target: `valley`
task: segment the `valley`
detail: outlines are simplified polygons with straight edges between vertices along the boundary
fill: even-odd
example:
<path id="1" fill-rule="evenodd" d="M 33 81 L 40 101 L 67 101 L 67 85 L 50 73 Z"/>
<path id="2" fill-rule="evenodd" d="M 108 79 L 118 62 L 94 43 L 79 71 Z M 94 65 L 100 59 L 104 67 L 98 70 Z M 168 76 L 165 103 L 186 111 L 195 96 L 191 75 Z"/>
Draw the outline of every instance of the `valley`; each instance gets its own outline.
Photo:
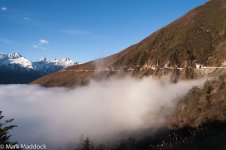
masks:
<path id="1" fill-rule="evenodd" d="M 18 22 L 11 31 L 23 31 L 24 36 L 20 37 L 23 42 L 14 42 L 0 37 L 0 43 L 7 47 L 21 47 L 27 43 L 31 44 L 24 47 L 23 53 L 35 58 L 45 53 L 49 58 L 58 56 L 62 59 L 48 59 L 44 57 L 37 61 L 32 61 L 18 53 L 12 53 L 6 50 L 7 53 L 0 53 L 0 149 L 7 144 L 33 144 L 46 145 L 48 150 L 200 150 L 226 150 L 226 144 L 226 10 L 226 0 L 192 1 L 188 2 L 197 6 L 179 18 L 174 13 L 180 10 L 173 7 L 185 8 L 187 2 L 180 2 L 185 6 L 179 5 L 177 1 L 164 2 L 156 1 L 132 1 L 128 2 L 116 0 L 107 2 L 103 1 L 70 1 L 66 2 L 58 1 L 53 3 L 48 0 L 44 1 L 29 1 L 21 0 L 22 8 L 26 6 L 32 8 L 27 12 L 38 11 L 29 17 L 25 17 L 26 11 L 19 12 L 18 9 L 9 9 L 5 6 L 0 8 L 0 17 L 4 19 L 10 13 L 12 16 L 4 21 L 3 28 L 11 27 L 12 23 Z M 151 34 L 146 34 L 147 14 L 161 22 L 168 20 L 162 16 L 173 13 L 176 20 L 159 28 L 155 27 Z M 67 57 L 60 57 L 65 55 L 82 60 L 85 63 L 78 63 Z M 136 43 L 132 36 L 136 35 L 142 39 Z M 116 42 L 121 49 L 113 53 L 113 49 L 117 49 Z M 15 10 L 19 15 L 12 15 Z M 125 46 L 127 39 L 130 46 Z M 6 37 L 12 35 L 5 32 Z M 17 21 L 19 17 L 24 21 Z M 27 29 L 33 29 L 27 33 Z M 137 31 L 141 31 L 138 36 Z M 42 38 L 43 34 L 47 38 Z M 14 21 L 8 21 L 13 18 Z M 174 6 L 170 6 L 171 2 Z"/>

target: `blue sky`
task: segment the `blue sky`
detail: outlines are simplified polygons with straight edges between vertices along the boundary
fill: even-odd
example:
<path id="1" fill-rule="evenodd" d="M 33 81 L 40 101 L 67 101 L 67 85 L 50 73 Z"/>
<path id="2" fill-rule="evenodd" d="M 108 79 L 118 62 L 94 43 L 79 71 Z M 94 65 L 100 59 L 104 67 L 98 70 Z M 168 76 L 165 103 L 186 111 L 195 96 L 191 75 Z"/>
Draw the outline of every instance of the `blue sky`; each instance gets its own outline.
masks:
<path id="1" fill-rule="evenodd" d="M 87 61 L 116 53 L 140 41 L 158 29 L 173 21 L 195 7 L 204 4 L 208 0 L 0 0 L 0 53 L 18 52 L 33 61 L 45 56 L 49 58 L 59 58 L 68 57 L 74 60 L 82 63 Z"/>

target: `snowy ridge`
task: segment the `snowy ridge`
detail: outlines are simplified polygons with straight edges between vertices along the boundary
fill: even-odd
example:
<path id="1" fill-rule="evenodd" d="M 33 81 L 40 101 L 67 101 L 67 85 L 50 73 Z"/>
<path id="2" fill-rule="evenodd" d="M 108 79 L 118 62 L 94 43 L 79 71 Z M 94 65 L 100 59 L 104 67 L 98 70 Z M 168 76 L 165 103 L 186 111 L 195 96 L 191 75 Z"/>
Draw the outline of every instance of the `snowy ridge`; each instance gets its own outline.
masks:
<path id="1" fill-rule="evenodd" d="M 71 59 L 67 58 L 59 59 L 48 59 L 45 57 L 42 58 L 38 61 L 34 63 L 45 64 L 53 64 L 57 66 L 67 67 L 70 66 L 77 64 L 78 63 L 74 63 Z"/>
<path id="2" fill-rule="evenodd" d="M 12 70 L 19 70 L 23 69 L 27 70 L 40 71 L 46 73 L 50 73 L 61 70 L 69 66 L 75 65 L 78 64 L 72 61 L 72 60 L 68 58 L 58 59 L 51 59 L 43 58 L 38 61 L 34 62 L 32 62 L 26 58 L 21 55 L 17 53 L 3 54 L 0 53 L 0 66 L 2 67 L 6 67 Z"/>
<path id="3" fill-rule="evenodd" d="M 17 53 L 12 53 L 8 54 L 0 54 L 0 65 L 6 65 L 10 67 L 10 65 L 12 65 L 11 67 L 14 67 L 15 65 L 25 68 L 31 69 L 33 68 L 32 63 L 32 62 L 27 59 L 19 54 Z"/>

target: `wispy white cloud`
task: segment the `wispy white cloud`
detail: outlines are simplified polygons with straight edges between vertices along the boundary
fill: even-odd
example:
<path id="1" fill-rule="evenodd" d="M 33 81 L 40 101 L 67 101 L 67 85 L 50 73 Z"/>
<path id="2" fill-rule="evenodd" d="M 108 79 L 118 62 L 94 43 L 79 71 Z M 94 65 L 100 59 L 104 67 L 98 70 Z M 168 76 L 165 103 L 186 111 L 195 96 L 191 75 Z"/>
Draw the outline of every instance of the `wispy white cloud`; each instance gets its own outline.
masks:
<path id="1" fill-rule="evenodd" d="M 48 49 L 39 45 L 34 44 L 33 47 L 34 48 L 44 50 Z"/>
<path id="2" fill-rule="evenodd" d="M 91 32 L 83 30 L 71 29 L 61 29 L 60 32 L 62 32 L 68 35 L 79 36 L 83 36 L 92 34 L 91 33 Z"/>
<path id="3" fill-rule="evenodd" d="M 45 50 L 46 49 L 48 48 L 42 47 L 48 45 L 49 43 L 49 41 L 45 39 L 40 39 L 38 43 L 39 44 L 35 44 L 34 43 L 33 48 L 37 48 Z"/>
<path id="4" fill-rule="evenodd" d="M 0 43 L 11 45 L 12 44 L 16 44 L 16 42 L 8 39 L 2 38 L 0 38 Z"/>
<path id="5" fill-rule="evenodd" d="M 3 11 L 6 11 L 7 9 L 7 7 L 1 7 L 2 12 Z"/>
<path id="6" fill-rule="evenodd" d="M 6 7 L 0 6 L 0 15 L 1 21 L 4 21 L 10 23 L 24 25 L 28 25 L 39 26 L 41 24 L 45 24 L 43 23 L 47 24 L 44 22 L 44 23 L 42 22 L 40 17 L 39 14 L 36 14 L 32 12 L 25 10 L 12 8 L 8 8 Z"/>
<path id="7" fill-rule="evenodd" d="M 25 17 L 22 19 L 26 20 L 30 20 L 30 18 L 29 17 Z"/>
<path id="8" fill-rule="evenodd" d="M 44 39 L 40 39 L 39 41 L 39 45 L 48 45 L 49 43 L 49 41 Z"/>
<path id="9" fill-rule="evenodd" d="M 33 45 L 34 48 L 38 48 L 39 46 L 35 44 L 36 45 Z"/>

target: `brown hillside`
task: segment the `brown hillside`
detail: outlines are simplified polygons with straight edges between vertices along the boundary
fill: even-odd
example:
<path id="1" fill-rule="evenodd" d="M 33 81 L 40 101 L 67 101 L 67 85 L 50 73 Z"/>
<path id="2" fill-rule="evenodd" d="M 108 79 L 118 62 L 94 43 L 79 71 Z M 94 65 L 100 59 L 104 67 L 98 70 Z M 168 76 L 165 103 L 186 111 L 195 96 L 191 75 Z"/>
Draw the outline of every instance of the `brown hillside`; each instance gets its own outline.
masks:
<path id="1" fill-rule="evenodd" d="M 197 127 L 205 123 L 213 121 L 226 121 L 226 74 L 220 76 L 216 79 L 213 79 L 205 82 L 204 86 L 201 88 L 197 87 L 193 87 L 185 96 L 181 98 L 178 104 L 177 111 L 173 117 L 172 117 L 170 122 L 172 123 L 174 127 L 183 127 L 188 126 Z"/>
<path id="2" fill-rule="evenodd" d="M 135 76 L 140 76 L 153 74 L 160 75 L 171 72 L 167 70 L 163 70 L 164 66 L 170 67 L 171 71 L 178 67 L 185 68 L 181 74 L 187 74 L 187 76 L 185 77 L 194 78 L 193 70 L 187 68 L 194 68 L 196 63 L 208 66 L 222 66 L 226 59 L 226 0 L 211 0 L 205 4 L 192 10 L 185 15 L 158 31 L 154 33 L 142 41 L 114 55 L 93 61 L 80 65 L 70 67 L 66 69 L 66 71 L 48 75 L 31 83 L 47 86 L 70 86 L 88 82 L 92 78 L 98 78 L 99 72 L 91 72 L 95 70 L 102 70 L 101 75 L 105 73 L 109 74 L 109 71 L 103 71 L 107 69 L 114 70 L 127 69 L 131 68 L 134 70 L 129 72 Z M 89 70 L 89 72 L 79 72 L 75 70 Z M 110 72 L 110 75 L 105 75 L 107 77 L 112 75 Z M 145 71 L 141 68 L 145 68 Z"/>

